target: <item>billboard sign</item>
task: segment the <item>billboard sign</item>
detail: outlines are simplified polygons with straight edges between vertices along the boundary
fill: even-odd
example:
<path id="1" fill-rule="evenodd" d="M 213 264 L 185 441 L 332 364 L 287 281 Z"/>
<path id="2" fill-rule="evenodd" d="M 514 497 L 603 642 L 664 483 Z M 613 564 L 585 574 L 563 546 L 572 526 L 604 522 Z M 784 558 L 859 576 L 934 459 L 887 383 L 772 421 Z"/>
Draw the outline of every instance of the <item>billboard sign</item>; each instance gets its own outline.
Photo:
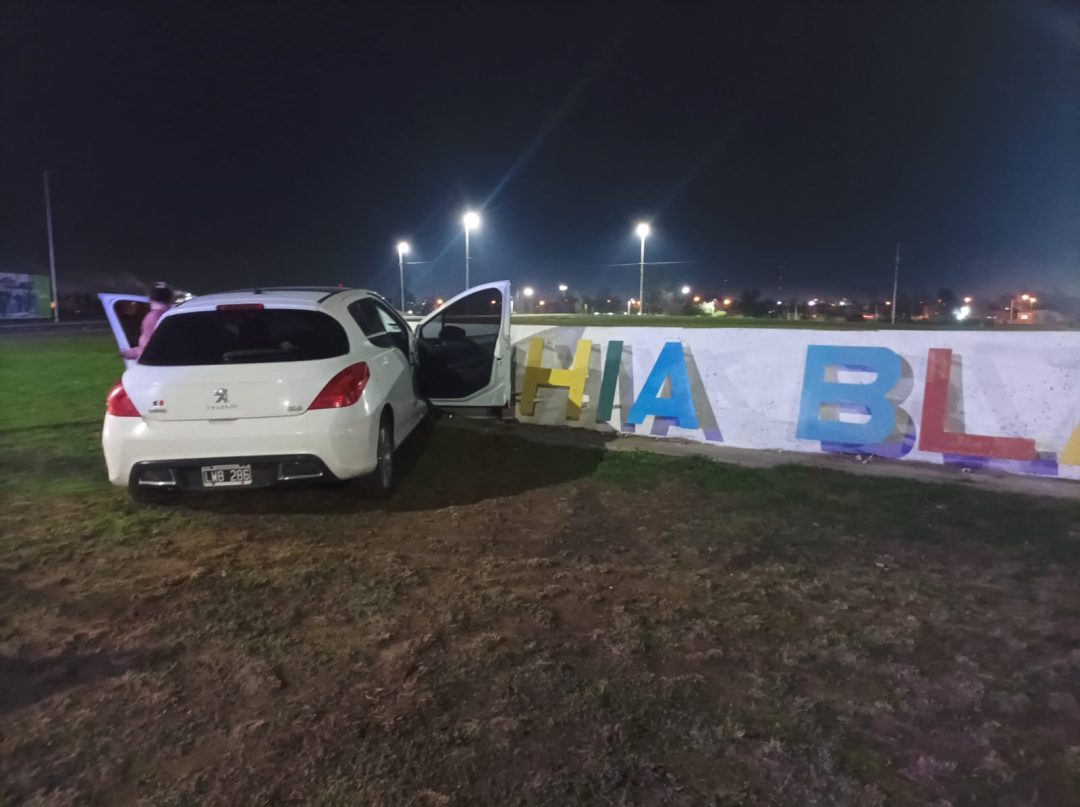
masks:
<path id="1" fill-rule="evenodd" d="M 0 272 L 0 319 L 38 319 L 51 317 L 51 290 L 48 276 L 5 272 Z"/>

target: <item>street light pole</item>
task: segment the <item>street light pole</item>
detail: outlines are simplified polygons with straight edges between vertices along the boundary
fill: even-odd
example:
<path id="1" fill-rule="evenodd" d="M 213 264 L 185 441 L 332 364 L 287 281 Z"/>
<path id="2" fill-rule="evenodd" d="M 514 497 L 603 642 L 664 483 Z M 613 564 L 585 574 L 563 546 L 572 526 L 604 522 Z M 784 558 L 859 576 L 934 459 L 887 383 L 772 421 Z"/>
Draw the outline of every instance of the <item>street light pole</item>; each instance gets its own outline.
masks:
<path id="1" fill-rule="evenodd" d="M 645 240 L 649 236 L 651 229 L 648 223 L 642 222 L 637 225 L 635 232 L 640 239 L 639 285 L 639 301 L 638 316 L 642 315 L 644 306 L 644 275 L 645 253 Z"/>
<path id="2" fill-rule="evenodd" d="M 44 170 L 43 175 L 44 197 L 46 212 L 47 233 L 48 241 L 52 298 L 52 306 L 53 322 L 59 322 L 58 296 L 56 276 L 54 244 L 49 179 L 49 172 Z"/>
<path id="3" fill-rule="evenodd" d="M 894 282 L 892 298 L 891 315 L 891 324 L 895 324 L 896 319 L 897 301 L 898 276 L 900 261 L 900 242 L 897 242 L 896 247 L 894 270 Z"/>
<path id="4" fill-rule="evenodd" d="M 402 241 L 397 244 L 397 250 L 399 258 L 400 303 L 400 309 L 404 314 L 405 310 L 405 299 L 404 276 L 403 268 L 404 260 L 404 256 L 410 252 L 410 246 L 406 241 Z"/>
<path id="5" fill-rule="evenodd" d="M 464 215 L 462 221 L 465 233 L 465 289 L 470 288 L 470 231 L 479 227 L 480 223 L 480 215 L 473 211 L 467 211 Z"/>

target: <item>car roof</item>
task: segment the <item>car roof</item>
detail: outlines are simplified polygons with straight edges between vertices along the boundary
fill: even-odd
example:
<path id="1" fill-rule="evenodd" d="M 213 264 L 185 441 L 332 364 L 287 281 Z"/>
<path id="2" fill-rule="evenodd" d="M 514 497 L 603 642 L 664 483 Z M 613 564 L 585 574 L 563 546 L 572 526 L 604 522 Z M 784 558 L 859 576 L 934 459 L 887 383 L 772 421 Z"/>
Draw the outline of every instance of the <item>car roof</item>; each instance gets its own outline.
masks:
<path id="1" fill-rule="evenodd" d="M 365 290 L 343 287 L 296 286 L 298 287 L 263 287 L 200 295 L 192 298 L 175 308 L 190 310 L 210 308 L 225 304 L 238 304 L 258 302 L 274 305 L 314 308 L 337 296 L 349 292 L 353 296 L 376 295 Z"/>

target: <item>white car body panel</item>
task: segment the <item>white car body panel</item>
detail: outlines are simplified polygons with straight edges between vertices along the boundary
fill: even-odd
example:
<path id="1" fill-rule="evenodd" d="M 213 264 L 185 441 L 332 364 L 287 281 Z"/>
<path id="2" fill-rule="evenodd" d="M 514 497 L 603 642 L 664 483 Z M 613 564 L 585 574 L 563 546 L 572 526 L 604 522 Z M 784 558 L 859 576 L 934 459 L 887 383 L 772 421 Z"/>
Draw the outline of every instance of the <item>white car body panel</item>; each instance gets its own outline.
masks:
<path id="1" fill-rule="evenodd" d="M 338 479 L 349 479 L 374 470 L 378 419 L 371 414 L 354 412 L 347 409 L 329 409 L 307 412 L 296 418 L 259 418 L 197 422 L 185 421 L 149 421 L 141 418 L 105 416 L 102 440 L 109 480 L 115 485 L 128 486 L 132 469 L 137 463 L 170 460 L 206 460 L 208 465 L 226 458 L 252 458 L 291 455 L 317 456 Z"/>

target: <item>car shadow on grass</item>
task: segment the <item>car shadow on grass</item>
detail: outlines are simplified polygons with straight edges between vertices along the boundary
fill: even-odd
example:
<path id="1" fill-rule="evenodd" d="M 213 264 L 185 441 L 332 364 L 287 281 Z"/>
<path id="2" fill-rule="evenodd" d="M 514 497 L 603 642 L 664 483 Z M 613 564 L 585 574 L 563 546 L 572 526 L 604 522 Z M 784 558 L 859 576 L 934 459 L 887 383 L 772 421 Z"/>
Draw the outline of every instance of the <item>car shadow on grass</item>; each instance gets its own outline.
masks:
<path id="1" fill-rule="evenodd" d="M 467 505 L 573 481 L 591 476 L 602 462 L 603 452 L 593 439 L 586 448 L 539 444 L 493 430 L 476 430 L 437 426 L 411 436 L 395 454 L 398 485 L 389 501 L 374 500 L 361 480 L 339 485 L 186 494 L 177 499 L 176 505 L 194 510 L 226 514 L 327 514 L 375 511 L 401 512 L 435 510 L 451 506 Z"/>
<path id="2" fill-rule="evenodd" d="M 178 652 L 178 648 L 153 648 L 148 650 L 89 653 L 77 653 L 65 651 L 55 655 L 30 658 L 22 656 L 11 657 L 0 654 L 0 679 L 6 683 L 0 689 L 0 716 L 46 699 L 71 688 L 109 678 L 118 678 L 129 672 L 146 669 L 174 659 Z"/>

